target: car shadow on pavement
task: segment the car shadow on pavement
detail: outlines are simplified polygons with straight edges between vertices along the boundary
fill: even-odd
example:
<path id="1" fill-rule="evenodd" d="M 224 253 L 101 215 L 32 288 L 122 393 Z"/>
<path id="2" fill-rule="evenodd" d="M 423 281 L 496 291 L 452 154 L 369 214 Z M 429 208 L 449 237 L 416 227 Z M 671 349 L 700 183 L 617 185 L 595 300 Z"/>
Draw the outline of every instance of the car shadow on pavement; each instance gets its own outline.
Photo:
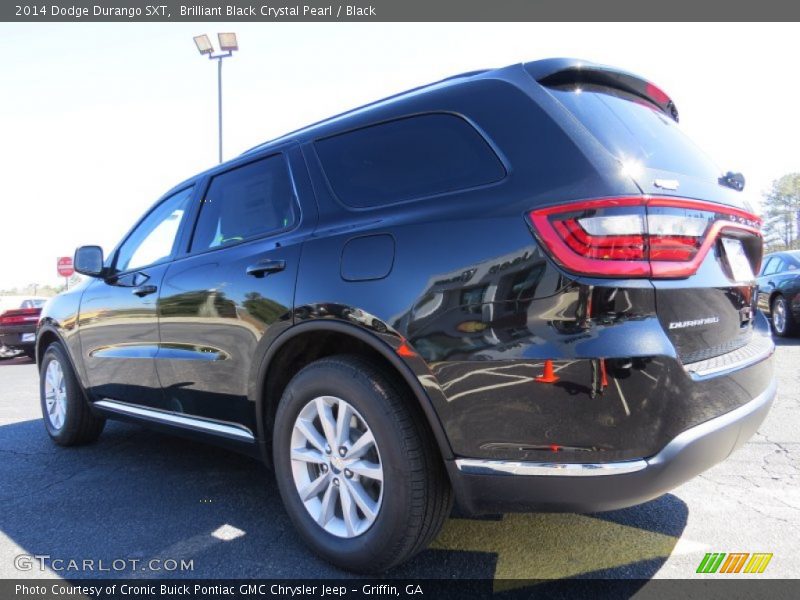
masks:
<path id="1" fill-rule="evenodd" d="M 796 346 L 800 345 L 800 337 L 783 337 L 773 336 L 773 340 L 776 346 Z"/>
<path id="2" fill-rule="evenodd" d="M 226 450 L 123 423 L 109 422 L 98 443 L 82 447 L 64 449 L 51 443 L 40 419 L 0 425 L 0 531 L 12 541 L 0 541 L 0 578 L 37 577 L 39 572 L 19 572 L 12 558 L 20 553 L 48 555 L 55 559 L 94 560 L 94 571 L 56 571 L 61 577 L 319 578 L 354 577 L 317 558 L 302 544 L 285 513 L 270 470 L 252 459 Z M 671 553 L 686 524 L 688 508 L 679 498 L 669 494 L 642 506 L 598 515 L 544 514 L 503 515 L 473 519 L 454 514 L 430 548 L 385 575 L 394 578 L 494 578 L 496 590 L 529 585 L 529 579 L 577 578 L 651 578 Z M 143 571 L 152 559 L 192 560 L 192 569 Z M 108 569 L 118 558 L 126 561 L 124 568 L 98 571 L 98 560 Z"/>
<path id="3" fill-rule="evenodd" d="M 34 364 L 35 362 L 34 360 L 24 355 L 9 358 L 8 357 L 0 358 L 0 367 L 6 366 Z"/>

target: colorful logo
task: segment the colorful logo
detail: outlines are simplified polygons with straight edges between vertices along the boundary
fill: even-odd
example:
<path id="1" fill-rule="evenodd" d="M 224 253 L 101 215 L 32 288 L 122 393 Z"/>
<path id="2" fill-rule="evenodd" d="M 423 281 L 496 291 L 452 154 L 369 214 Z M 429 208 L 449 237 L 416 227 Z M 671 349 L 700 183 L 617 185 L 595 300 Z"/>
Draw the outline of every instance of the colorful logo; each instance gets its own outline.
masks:
<path id="1" fill-rule="evenodd" d="M 701 561 L 696 571 L 698 573 L 710 574 L 717 573 L 738 573 L 759 574 L 764 572 L 767 566 L 773 557 L 773 553 L 706 553 L 704 557 Z"/>

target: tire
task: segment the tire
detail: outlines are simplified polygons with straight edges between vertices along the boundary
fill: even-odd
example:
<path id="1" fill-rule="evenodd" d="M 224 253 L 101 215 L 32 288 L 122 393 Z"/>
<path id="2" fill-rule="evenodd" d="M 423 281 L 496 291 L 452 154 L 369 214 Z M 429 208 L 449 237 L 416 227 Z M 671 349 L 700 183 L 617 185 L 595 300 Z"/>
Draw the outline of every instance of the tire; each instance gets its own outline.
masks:
<path id="1" fill-rule="evenodd" d="M 97 416 L 92 413 L 63 346 L 57 342 L 50 345 L 43 355 L 40 370 L 40 401 L 45 427 L 52 440 L 57 444 L 64 446 L 71 446 L 91 443 L 99 437 L 105 425 L 105 419 Z"/>
<path id="2" fill-rule="evenodd" d="M 36 357 L 35 350 L 34 348 L 25 348 L 23 351 L 24 355 L 31 359 L 31 360 L 35 361 Z"/>
<path id="3" fill-rule="evenodd" d="M 439 532 L 452 507 L 452 495 L 442 459 L 421 413 L 389 373 L 376 362 L 360 356 L 340 355 L 319 360 L 306 366 L 288 384 L 277 410 L 273 440 L 273 455 L 277 482 L 287 512 L 302 538 L 317 554 L 338 567 L 358 573 L 380 573 L 406 560 L 426 547 Z M 330 455 L 319 451 L 296 426 L 301 415 L 317 421 L 305 420 L 322 436 L 316 438 L 317 446 L 329 440 L 319 419 L 318 398 L 337 418 L 345 406 L 354 411 L 348 422 L 352 431 L 345 444 L 348 453 L 359 452 L 360 429 L 370 432 L 376 441 L 361 458 L 348 456 L 337 462 L 338 447 L 332 447 Z M 304 503 L 300 496 L 301 483 L 318 478 L 328 477 L 320 492 Z M 371 520 L 350 489 L 359 489 L 368 496 L 370 510 L 377 515 Z M 345 519 L 345 495 L 360 508 L 350 513 L 357 526 L 351 527 Z M 292 449 L 302 448 L 314 455 L 313 462 L 294 461 Z M 331 492 L 333 510 L 325 512 L 323 502 L 334 479 L 340 480 Z M 382 482 L 375 481 L 375 465 L 382 474 Z M 317 514 L 324 525 L 319 524 L 311 512 L 319 506 Z M 370 471 L 363 470 L 363 463 L 370 465 Z"/>
<path id="4" fill-rule="evenodd" d="M 777 295 L 773 300 L 771 306 L 772 323 L 775 334 L 780 337 L 787 337 L 796 335 L 800 329 L 789 304 L 785 297 L 781 295 Z"/>

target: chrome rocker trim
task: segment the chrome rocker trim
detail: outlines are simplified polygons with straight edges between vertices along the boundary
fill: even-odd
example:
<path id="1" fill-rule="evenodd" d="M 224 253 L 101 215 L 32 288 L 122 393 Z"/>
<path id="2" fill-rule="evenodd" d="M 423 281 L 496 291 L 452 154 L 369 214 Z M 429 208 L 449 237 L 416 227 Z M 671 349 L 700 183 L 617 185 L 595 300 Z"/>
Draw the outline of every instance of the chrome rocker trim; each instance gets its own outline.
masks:
<path id="1" fill-rule="evenodd" d="M 108 399 L 104 399 L 92 403 L 95 407 L 114 413 L 135 417 L 145 420 L 211 434 L 240 441 L 251 442 L 255 441 L 253 433 L 245 427 L 240 425 L 219 422 L 210 420 L 162 410 L 133 405 L 123 402 Z"/>

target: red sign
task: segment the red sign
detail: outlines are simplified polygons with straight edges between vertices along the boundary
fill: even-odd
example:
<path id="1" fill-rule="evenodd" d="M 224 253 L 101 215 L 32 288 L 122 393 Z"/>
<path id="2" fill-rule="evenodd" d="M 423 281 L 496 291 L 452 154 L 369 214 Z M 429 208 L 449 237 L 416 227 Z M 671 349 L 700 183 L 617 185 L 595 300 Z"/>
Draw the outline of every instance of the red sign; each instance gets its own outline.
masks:
<path id="1" fill-rule="evenodd" d="M 72 257 L 60 257 L 57 261 L 57 270 L 59 275 L 63 277 L 70 277 L 74 274 L 73 261 Z"/>

